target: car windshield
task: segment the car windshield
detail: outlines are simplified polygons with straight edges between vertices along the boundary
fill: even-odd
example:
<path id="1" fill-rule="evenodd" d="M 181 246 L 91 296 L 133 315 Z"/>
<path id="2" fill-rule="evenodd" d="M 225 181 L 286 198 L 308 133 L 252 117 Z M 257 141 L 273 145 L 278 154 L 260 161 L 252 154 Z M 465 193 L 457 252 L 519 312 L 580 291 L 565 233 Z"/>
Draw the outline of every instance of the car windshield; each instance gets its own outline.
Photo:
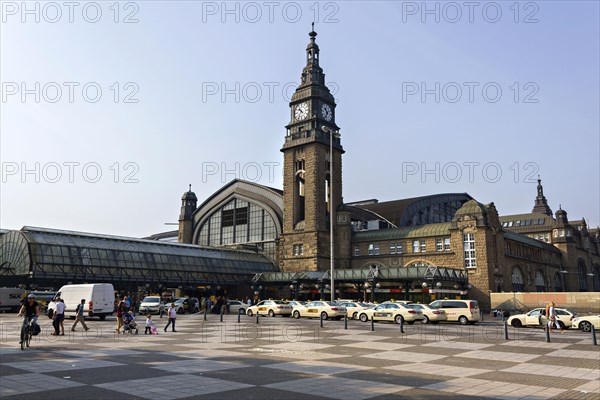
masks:
<path id="1" fill-rule="evenodd" d="M 180 298 L 182 299 L 178 299 L 173 302 L 178 303 L 180 303 L 178 304 L 182 303 L 187 299 L 183 298 Z"/>
<path id="2" fill-rule="evenodd" d="M 160 299 L 155 297 L 147 297 L 142 300 L 143 303 L 159 303 L 160 301 Z"/>

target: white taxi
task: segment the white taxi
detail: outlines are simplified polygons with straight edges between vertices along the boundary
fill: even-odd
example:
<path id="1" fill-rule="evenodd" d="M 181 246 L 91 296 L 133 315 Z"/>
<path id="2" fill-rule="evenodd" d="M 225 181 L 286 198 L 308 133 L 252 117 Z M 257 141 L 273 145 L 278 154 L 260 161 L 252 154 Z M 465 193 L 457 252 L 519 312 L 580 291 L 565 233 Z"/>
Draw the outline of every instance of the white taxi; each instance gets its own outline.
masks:
<path id="1" fill-rule="evenodd" d="M 441 321 L 447 321 L 448 318 L 444 309 L 437 309 L 433 308 L 426 304 L 409 303 L 408 306 L 414 309 L 422 312 L 424 318 L 421 322 L 424 324 L 432 323 L 430 324 L 437 324 Z"/>
<path id="2" fill-rule="evenodd" d="M 507 324 L 517 328 L 529 326 L 546 326 L 548 320 L 545 316 L 545 308 L 536 308 L 524 314 L 513 315 L 507 319 Z M 557 319 L 561 329 L 567 329 L 571 327 L 574 314 L 567 310 L 560 308 L 556 308 Z"/>
<path id="3" fill-rule="evenodd" d="M 257 315 L 267 315 L 273 317 L 277 315 L 288 316 L 292 315 L 292 307 L 284 302 L 279 300 L 263 300 L 253 306 L 248 307 L 246 311 L 246 315 L 250 316 Z"/>
<path id="4" fill-rule="evenodd" d="M 371 308 L 373 308 L 364 303 L 348 301 L 337 301 L 337 303 L 341 306 L 345 307 L 347 311 L 348 319 L 357 319 L 360 311 Z"/>
<path id="5" fill-rule="evenodd" d="M 367 322 L 372 319 L 375 321 L 391 321 L 399 324 L 402 320 L 412 325 L 416 321 L 422 321 L 424 317 L 422 312 L 409 307 L 408 304 L 387 302 L 377 306 L 374 308 L 361 311 L 358 317 L 362 322 Z"/>
<path id="6" fill-rule="evenodd" d="M 593 325 L 595 329 L 600 329 L 600 313 L 599 315 L 595 315 L 575 317 L 572 321 L 572 328 L 579 329 L 584 332 L 590 332 Z"/>
<path id="7" fill-rule="evenodd" d="M 334 302 L 326 301 L 312 301 L 303 306 L 294 307 L 292 315 L 297 319 L 301 317 L 316 318 L 321 318 L 325 319 L 332 318 L 339 320 L 347 315 L 347 311 L 346 308 Z"/>

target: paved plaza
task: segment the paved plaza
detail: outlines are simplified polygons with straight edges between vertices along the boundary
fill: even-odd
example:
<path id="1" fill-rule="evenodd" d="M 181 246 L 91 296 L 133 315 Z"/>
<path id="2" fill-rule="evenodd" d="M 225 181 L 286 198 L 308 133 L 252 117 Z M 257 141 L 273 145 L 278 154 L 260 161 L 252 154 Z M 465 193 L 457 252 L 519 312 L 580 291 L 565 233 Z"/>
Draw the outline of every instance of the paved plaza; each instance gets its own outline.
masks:
<path id="1" fill-rule="evenodd" d="M 0 314 L 0 397 L 10 399 L 28 398 L 57 399 L 237 399 L 312 399 L 317 400 L 410 399 L 598 399 L 600 395 L 600 346 L 593 346 L 590 334 L 571 330 L 553 334 L 548 344 L 541 329 L 509 329 L 509 340 L 505 341 L 502 323 L 491 320 L 475 326 L 439 325 L 406 325 L 404 335 L 397 324 L 377 323 L 373 332 L 370 323 L 348 320 L 348 329 L 344 329 L 344 321 L 325 321 L 322 329 L 319 320 L 260 317 L 258 325 L 255 318 L 242 316 L 239 325 L 236 316 L 224 316 L 224 322 L 212 314 L 205 323 L 202 315 L 185 315 L 177 319 L 177 332 L 162 332 L 167 320 L 156 317 L 159 336 L 143 335 L 143 323 L 139 335 L 115 335 L 114 320 L 88 322 L 92 329 L 86 334 L 80 330 L 71 333 L 69 320 L 65 321 L 66 336 L 53 337 L 49 319 L 42 317 L 42 332 L 24 352 L 18 346 L 19 319 L 13 314 Z"/>

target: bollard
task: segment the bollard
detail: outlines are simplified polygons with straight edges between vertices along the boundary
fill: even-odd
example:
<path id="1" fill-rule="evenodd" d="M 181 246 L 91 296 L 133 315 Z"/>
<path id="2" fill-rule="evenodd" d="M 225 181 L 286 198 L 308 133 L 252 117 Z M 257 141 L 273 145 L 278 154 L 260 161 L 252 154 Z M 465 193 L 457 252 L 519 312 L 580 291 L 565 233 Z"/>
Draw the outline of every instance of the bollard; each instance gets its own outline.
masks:
<path id="1" fill-rule="evenodd" d="M 546 342 L 550 343 L 550 328 L 547 326 L 545 330 L 546 336 Z"/>
<path id="2" fill-rule="evenodd" d="M 223 322 L 223 309 L 221 309 L 220 316 L 220 322 Z"/>
<path id="3" fill-rule="evenodd" d="M 259 324 L 259 315 L 257 311 L 256 318 L 256 324 Z"/>
<path id="4" fill-rule="evenodd" d="M 597 341 L 596 337 L 595 328 L 593 324 L 591 326 L 592 344 L 595 346 L 597 345 Z"/>
<path id="5" fill-rule="evenodd" d="M 204 311 L 203 320 L 206 321 L 207 319 L 207 308 L 205 308 Z"/>
<path id="6" fill-rule="evenodd" d="M 509 340 L 508 333 L 508 327 L 507 320 L 503 318 L 504 334 L 504 336 L 505 340 Z"/>
<path id="7" fill-rule="evenodd" d="M 481 321 L 482 323 L 484 320 L 484 315 L 483 311 L 480 311 Z"/>
<path id="8" fill-rule="evenodd" d="M 238 311 L 238 315 L 237 322 L 240 323 L 241 321 L 241 315 L 243 311 L 243 309 L 239 309 Z"/>
<path id="9" fill-rule="evenodd" d="M 404 318 L 401 317 L 399 325 L 400 325 L 400 333 L 402 334 L 406 333 L 404 331 Z"/>
<path id="10" fill-rule="evenodd" d="M 371 321 L 371 331 L 374 331 L 375 330 L 374 323 L 374 316 L 372 316 Z"/>
<path id="11" fill-rule="evenodd" d="M 321 312 L 320 317 L 320 327 L 323 328 L 323 315 Z"/>
<path id="12" fill-rule="evenodd" d="M 347 314 L 344 319 L 344 329 L 347 330 L 348 328 L 348 319 Z"/>

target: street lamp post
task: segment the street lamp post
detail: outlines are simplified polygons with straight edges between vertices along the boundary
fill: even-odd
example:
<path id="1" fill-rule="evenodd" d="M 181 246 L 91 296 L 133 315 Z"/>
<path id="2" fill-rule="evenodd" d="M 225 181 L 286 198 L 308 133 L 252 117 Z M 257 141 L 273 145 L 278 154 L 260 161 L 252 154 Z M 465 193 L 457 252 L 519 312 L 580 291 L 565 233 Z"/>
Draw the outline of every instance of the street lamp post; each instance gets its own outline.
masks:
<path id="1" fill-rule="evenodd" d="M 330 301 L 334 302 L 335 298 L 334 273 L 334 223 L 333 223 L 335 215 L 334 208 L 334 189 L 333 166 L 333 139 L 340 133 L 325 126 L 322 126 L 323 131 L 329 133 L 330 139 L 330 161 L 329 165 L 330 179 L 329 183 L 330 185 L 330 205 L 329 203 L 330 211 L 330 289 Z"/>

